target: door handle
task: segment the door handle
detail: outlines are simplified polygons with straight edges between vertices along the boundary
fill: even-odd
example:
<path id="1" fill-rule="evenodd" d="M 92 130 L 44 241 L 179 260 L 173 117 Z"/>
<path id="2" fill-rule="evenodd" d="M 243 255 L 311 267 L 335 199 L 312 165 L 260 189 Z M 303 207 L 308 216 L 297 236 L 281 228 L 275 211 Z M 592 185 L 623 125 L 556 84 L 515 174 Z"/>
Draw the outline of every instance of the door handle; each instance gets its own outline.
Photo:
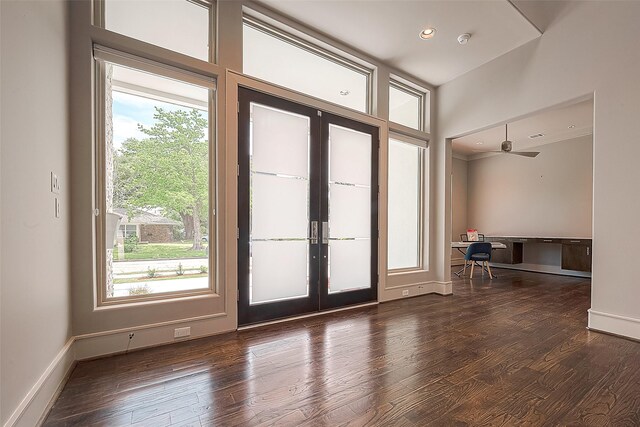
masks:
<path id="1" fill-rule="evenodd" d="M 329 225 L 327 221 L 326 221 L 322 223 L 322 244 L 328 244 L 329 242 Z"/>
<path id="2" fill-rule="evenodd" d="M 310 236 L 311 244 L 317 244 L 318 242 L 318 221 L 311 221 L 311 229 Z"/>

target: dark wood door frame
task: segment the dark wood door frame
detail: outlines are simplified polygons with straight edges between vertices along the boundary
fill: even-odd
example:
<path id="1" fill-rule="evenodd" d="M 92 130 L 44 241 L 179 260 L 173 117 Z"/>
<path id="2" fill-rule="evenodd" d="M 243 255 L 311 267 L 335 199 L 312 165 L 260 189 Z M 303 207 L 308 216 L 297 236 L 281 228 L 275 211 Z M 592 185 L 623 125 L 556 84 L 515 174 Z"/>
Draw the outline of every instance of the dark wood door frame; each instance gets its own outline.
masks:
<path id="1" fill-rule="evenodd" d="M 260 304 L 250 306 L 249 284 L 250 278 L 249 258 L 250 252 L 250 192 L 250 104 L 252 102 L 310 117 L 311 138 L 320 136 L 320 122 L 317 110 L 289 101 L 249 89 L 240 87 L 238 94 L 239 103 L 238 122 L 238 164 L 239 168 L 238 185 L 238 310 L 238 323 L 242 325 L 298 315 L 311 312 L 318 311 L 318 266 L 310 262 L 309 271 L 309 294 L 307 298 Z M 319 210 L 319 192 L 320 166 L 310 161 L 310 221 L 320 220 L 312 216 Z M 319 258 L 318 244 L 313 245 L 309 243 L 309 259 Z M 319 144 L 310 143 L 310 150 L 319 149 Z M 311 152 L 311 158 L 320 154 Z"/>
<path id="2" fill-rule="evenodd" d="M 240 87 L 238 93 L 239 106 L 238 113 L 238 242 L 238 324 L 244 325 L 321 311 L 376 300 L 378 283 L 378 169 L 379 131 L 377 127 L 328 113 L 284 99 L 246 88 Z M 372 142 L 371 156 L 371 288 L 328 294 L 328 244 L 323 244 L 320 236 L 317 244 L 312 244 L 309 239 L 309 297 L 260 304 L 250 305 L 250 196 L 250 106 L 252 102 L 309 117 L 310 121 L 310 158 L 309 183 L 310 187 L 309 200 L 310 223 L 317 220 L 320 235 L 323 222 L 328 222 L 328 139 L 329 125 L 333 124 L 370 134 Z"/>
<path id="3" fill-rule="evenodd" d="M 329 126 L 333 124 L 365 133 L 370 134 L 372 143 L 371 150 L 371 255 L 370 278 L 371 287 L 363 289 L 332 294 L 328 293 L 329 283 L 328 273 L 329 249 L 328 244 L 322 244 L 321 254 L 320 283 L 320 309 L 324 310 L 377 300 L 378 274 L 378 176 L 379 128 L 332 114 L 323 112 L 322 129 L 322 162 L 321 195 L 329 195 Z M 329 205 L 325 197 L 321 206 L 321 220 L 323 225 L 329 221 Z"/>

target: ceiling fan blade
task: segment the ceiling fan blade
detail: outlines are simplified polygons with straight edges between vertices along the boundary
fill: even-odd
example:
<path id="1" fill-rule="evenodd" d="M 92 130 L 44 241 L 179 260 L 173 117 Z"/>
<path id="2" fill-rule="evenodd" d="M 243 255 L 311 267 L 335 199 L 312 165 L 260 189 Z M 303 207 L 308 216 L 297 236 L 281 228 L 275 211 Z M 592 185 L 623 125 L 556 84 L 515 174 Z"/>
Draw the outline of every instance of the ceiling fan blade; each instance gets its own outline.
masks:
<path id="1" fill-rule="evenodd" d="M 535 158 L 538 154 L 541 154 L 538 152 L 511 152 L 508 154 L 513 154 L 527 157 L 531 158 Z"/>

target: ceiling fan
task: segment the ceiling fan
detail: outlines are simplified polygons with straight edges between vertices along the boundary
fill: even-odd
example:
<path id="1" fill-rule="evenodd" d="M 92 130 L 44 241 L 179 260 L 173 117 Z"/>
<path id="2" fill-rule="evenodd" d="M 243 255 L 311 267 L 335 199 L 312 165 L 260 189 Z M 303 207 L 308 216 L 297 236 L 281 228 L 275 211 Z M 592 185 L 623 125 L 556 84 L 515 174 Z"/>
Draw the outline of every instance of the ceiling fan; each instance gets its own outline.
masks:
<path id="1" fill-rule="evenodd" d="M 501 153 L 511 154 L 518 155 L 533 158 L 540 154 L 539 152 L 524 152 L 520 151 L 516 152 L 512 151 L 512 141 L 508 140 L 508 124 L 505 124 L 505 140 L 501 144 L 501 151 L 492 151 L 490 152 Z"/>

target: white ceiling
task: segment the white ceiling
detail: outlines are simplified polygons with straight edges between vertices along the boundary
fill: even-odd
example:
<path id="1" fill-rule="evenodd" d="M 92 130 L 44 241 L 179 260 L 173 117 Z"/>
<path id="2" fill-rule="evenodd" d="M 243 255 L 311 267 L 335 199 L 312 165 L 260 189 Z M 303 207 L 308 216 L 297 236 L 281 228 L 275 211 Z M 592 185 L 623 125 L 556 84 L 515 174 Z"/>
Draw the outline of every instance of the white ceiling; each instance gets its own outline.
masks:
<path id="1" fill-rule="evenodd" d="M 261 4 L 374 57 L 396 68 L 436 86 L 440 85 L 518 47 L 540 36 L 538 31 L 512 4 L 505 0 L 446 1 L 366 0 L 344 0 L 338 1 L 316 0 L 261 0 Z M 421 40 L 417 34 L 426 27 L 436 27 L 436 35 L 431 40 Z M 463 33 L 469 33 L 473 36 L 466 45 L 459 45 L 456 38 Z"/>
<path id="2" fill-rule="evenodd" d="M 556 22 L 557 18 L 564 13 L 568 13 L 568 10 L 576 6 L 576 2 L 574 1 L 559 0 L 549 1 L 523 0 L 511 0 L 512 3 L 539 29 L 544 32 L 545 31 Z"/>
<path id="3" fill-rule="evenodd" d="M 535 147 L 546 144 L 570 139 L 581 136 L 592 134 L 593 130 L 593 99 L 561 108 L 549 110 L 509 123 L 508 130 L 508 139 L 513 142 L 513 151 L 535 151 Z M 499 151 L 501 143 L 505 138 L 505 127 L 502 125 L 452 140 L 453 153 L 472 159 L 476 156 L 486 155 L 487 151 Z M 529 136 L 540 133 L 545 135 L 531 140 Z"/>

